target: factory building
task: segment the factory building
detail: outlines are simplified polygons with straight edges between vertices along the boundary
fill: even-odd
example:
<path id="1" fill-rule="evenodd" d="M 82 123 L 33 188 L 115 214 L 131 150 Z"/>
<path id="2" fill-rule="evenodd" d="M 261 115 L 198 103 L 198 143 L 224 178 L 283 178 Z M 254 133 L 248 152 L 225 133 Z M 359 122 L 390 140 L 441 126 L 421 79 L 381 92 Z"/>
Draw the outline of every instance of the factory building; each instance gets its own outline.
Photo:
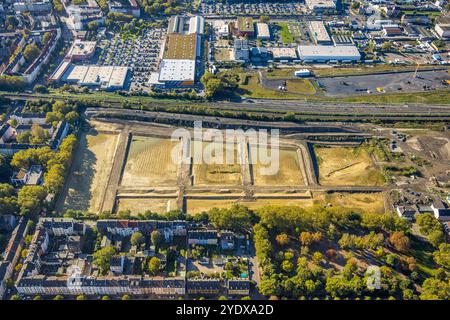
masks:
<path id="1" fill-rule="evenodd" d="M 307 63 L 318 62 L 318 63 L 335 62 L 355 62 L 360 60 L 361 56 L 358 50 L 355 45 L 343 46 L 328 46 L 300 45 L 298 47 L 299 59 Z"/>
<path id="2" fill-rule="evenodd" d="M 330 10 L 334 10 L 336 9 L 336 5 L 334 1 L 332 0 L 305 0 L 307 7 L 311 10 L 315 12 L 321 12 Z"/>
<path id="3" fill-rule="evenodd" d="M 322 21 L 311 21 L 309 25 L 310 26 L 310 30 L 314 38 L 316 44 L 327 45 L 331 44 L 332 42 L 331 38 L 328 33 L 327 29 Z"/>
<path id="4" fill-rule="evenodd" d="M 202 35 L 204 32 L 204 18 L 200 16 L 187 17 L 181 16 L 174 16 L 169 19 L 168 32 L 169 34 L 173 34 L 173 33 L 186 35 L 195 34 Z"/>
<path id="5" fill-rule="evenodd" d="M 96 42 L 94 41 L 82 41 L 79 39 L 75 39 L 66 57 L 71 59 L 73 61 L 81 61 L 85 60 L 90 59 L 95 52 L 96 46 Z"/>
<path id="6" fill-rule="evenodd" d="M 116 66 L 106 66 L 84 65 L 71 65 L 62 78 L 62 81 L 69 83 L 74 83 L 81 86 L 99 87 L 106 90 L 116 90 L 125 88 L 128 72 L 128 67 Z"/>
<path id="7" fill-rule="evenodd" d="M 235 61 L 242 61 L 246 62 L 249 61 L 250 50 L 249 48 L 248 41 L 246 40 L 236 39 L 234 42 L 233 52 Z"/>
<path id="8" fill-rule="evenodd" d="M 152 73 L 148 84 L 161 88 L 194 87 L 197 77 L 197 63 L 201 58 L 201 50 L 202 36 L 204 32 L 204 18 L 200 16 L 187 17 L 179 16 L 170 17 L 168 28 L 168 34 L 161 50 L 161 59 L 158 73 Z"/>
<path id="9" fill-rule="evenodd" d="M 255 29 L 253 21 L 254 20 L 250 17 L 238 17 L 236 24 L 236 28 L 235 33 L 240 36 L 245 37 L 243 36 L 253 37 L 255 34 Z"/>
<path id="10" fill-rule="evenodd" d="M 270 38 L 270 32 L 268 24 L 264 23 L 258 23 L 256 24 L 257 32 L 257 38 L 263 40 L 269 40 Z"/>
<path id="11" fill-rule="evenodd" d="M 450 24 L 436 24 L 435 29 L 435 31 L 440 38 L 450 38 Z"/>

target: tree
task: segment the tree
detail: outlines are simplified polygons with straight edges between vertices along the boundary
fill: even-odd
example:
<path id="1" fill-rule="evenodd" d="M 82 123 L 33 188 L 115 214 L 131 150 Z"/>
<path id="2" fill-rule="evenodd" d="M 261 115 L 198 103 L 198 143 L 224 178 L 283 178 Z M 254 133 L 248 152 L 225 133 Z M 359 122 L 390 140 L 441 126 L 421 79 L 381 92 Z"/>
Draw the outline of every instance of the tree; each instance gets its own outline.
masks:
<path id="1" fill-rule="evenodd" d="M 281 246 L 287 246 L 285 245 L 289 244 L 289 239 L 287 234 L 285 233 L 283 233 L 276 236 L 276 242 Z"/>
<path id="2" fill-rule="evenodd" d="M 64 297 L 61 295 L 57 295 L 52 299 L 55 300 L 64 300 Z"/>
<path id="3" fill-rule="evenodd" d="M 282 269 L 286 272 L 289 273 L 293 271 L 294 266 L 292 262 L 288 260 L 283 260 L 282 264 L 281 265 Z"/>
<path id="4" fill-rule="evenodd" d="M 48 137 L 48 135 L 46 131 L 40 126 L 37 124 L 33 124 L 31 129 L 32 133 L 32 136 L 31 143 L 36 144 L 41 144 L 45 142 Z"/>
<path id="5" fill-rule="evenodd" d="M 259 21 L 260 19 L 260 22 L 264 23 L 268 23 L 270 20 L 270 16 L 266 15 L 261 15 Z"/>
<path id="6" fill-rule="evenodd" d="M 70 124 L 74 124 L 79 120 L 79 116 L 77 112 L 75 111 L 69 111 L 65 116 L 65 120 Z"/>
<path id="7" fill-rule="evenodd" d="M 110 268 L 110 261 L 112 257 L 116 254 L 116 249 L 112 246 L 107 246 L 103 248 L 102 248 L 94 253 L 93 255 L 94 259 L 94 264 L 98 266 L 103 274 L 106 274 Z"/>
<path id="8" fill-rule="evenodd" d="M 241 232 L 244 230 L 251 228 L 255 221 L 255 214 L 250 210 L 246 207 L 241 205 L 234 205 L 229 208 L 220 209 L 214 208 L 208 211 L 208 218 L 211 223 L 216 227 L 222 229 L 231 230 L 237 232 Z"/>
<path id="9" fill-rule="evenodd" d="M 78 295 L 76 298 L 76 300 L 80 301 L 87 300 L 85 295 L 81 294 L 82 295 Z"/>
<path id="10" fill-rule="evenodd" d="M 105 296 L 102 296 L 101 300 L 108 301 L 106 300 L 111 300 L 111 298 L 107 295 L 103 295 Z"/>
<path id="11" fill-rule="evenodd" d="M 161 263 L 160 259 L 156 257 L 152 257 L 149 262 L 149 271 L 152 275 L 156 275 L 158 271 L 159 271 L 161 267 Z"/>
<path id="12" fill-rule="evenodd" d="M 429 243 L 430 242 L 434 247 L 438 248 L 441 243 L 445 242 L 445 237 L 444 233 L 440 230 L 434 230 L 433 232 L 432 230 L 428 236 Z"/>
<path id="13" fill-rule="evenodd" d="M 24 131 L 20 133 L 16 136 L 16 141 L 19 143 L 30 143 L 30 139 L 32 138 L 32 135 L 30 131 Z"/>
<path id="14" fill-rule="evenodd" d="M 151 234 L 151 241 L 155 248 L 159 249 L 160 245 L 162 244 L 163 238 L 160 232 L 156 230 L 153 230 Z"/>
<path id="15" fill-rule="evenodd" d="M 34 61 L 40 54 L 40 49 L 33 43 L 27 45 L 23 53 L 23 56 L 28 63 L 30 63 Z"/>
<path id="16" fill-rule="evenodd" d="M 39 84 L 36 84 L 33 89 L 36 93 L 47 93 L 49 92 L 47 87 L 44 86 Z"/>
<path id="17" fill-rule="evenodd" d="M 38 215 L 42 208 L 44 199 L 47 195 L 46 189 L 42 186 L 32 186 L 34 185 L 29 186 L 25 185 L 27 186 L 22 187 L 18 193 L 18 198 L 17 203 L 20 208 L 20 215 Z"/>
<path id="18" fill-rule="evenodd" d="M 450 269 L 450 244 L 443 243 L 439 245 L 439 250 L 434 252 L 433 254 L 435 262 L 445 268 Z"/>
<path id="19" fill-rule="evenodd" d="M 87 25 L 88 30 L 92 31 L 96 31 L 97 30 L 99 26 L 98 22 L 94 21 L 90 21 Z"/>
<path id="20" fill-rule="evenodd" d="M 269 278 L 269 279 L 262 279 L 258 287 L 261 294 L 267 296 L 274 296 L 272 295 L 278 296 L 281 292 L 281 290 L 280 285 L 278 280 L 273 278 Z"/>
<path id="21" fill-rule="evenodd" d="M 18 76 L 0 75 L 0 88 L 2 88 L 2 90 L 11 91 L 17 91 L 21 90 L 25 88 L 27 84 L 24 79 L 23 77 Z"/>
<path id="22" fill-rule="evenodd" d="M 408 237 L 402 232 L 401 231 L 397 231 L 397 232 L 392 233 L 389 238 L 389 240 L 390 244 L 394 246 L 395 249 L 401 252 L 407 252 L 410 248 L 410 241 Z"/>
<path id="23" fill-rule="evenodd" d="M 381 46 L 381 50 L 384 52 L 388 52 L 392 50 L 393 46 L 394 45 L 390 42 L 384 42 Z"/>
<path id="24" fill-rule="evenodd" d="M 43 35 L 41 40 L 44 45 L 45 45 L 51 40 L 51 36 L 52 36 L 51 32 L 45 32 Z"/>
<path id="25" fill-rule="evenodd" d="M 420 228 L 420 232 L 426 235 L 430 234 L 433 231 L 437 230 L 441 230 L 441 226 L 439 220 L 434 217 L 435 216 L 429 213 L 425 213 L 427 214 L 422 214 L 416 215 L 416 223 Z"/>
<path id="26" fill-rule="evenodd" d="M 121 300 L 130 300 L 130 296 L 126 294 L 122 296 Z"/>
<path id="27" fill-rule="evenodd" d="M 136 233 L 133 233 L 130 240 L 132 245 L 138 246 L 143 243 L 144 239 L 144 238 L 143 234 L 139 232 L 134 232 Z"/>
<path id="28" fill-rule="evenodd" d="M 420 300 L 450 300 L 450 283 L 433 278 L 427 278 L 423 283 L 422 288 L 422 292 L 420 296 Z"/>
<path id="29" fill-rule="evenodd" d="M 11 300 L 20 300 L 20 299 L 19 295 L 15 294 L 16 295 L 12 295 L 10 299 Z"/>

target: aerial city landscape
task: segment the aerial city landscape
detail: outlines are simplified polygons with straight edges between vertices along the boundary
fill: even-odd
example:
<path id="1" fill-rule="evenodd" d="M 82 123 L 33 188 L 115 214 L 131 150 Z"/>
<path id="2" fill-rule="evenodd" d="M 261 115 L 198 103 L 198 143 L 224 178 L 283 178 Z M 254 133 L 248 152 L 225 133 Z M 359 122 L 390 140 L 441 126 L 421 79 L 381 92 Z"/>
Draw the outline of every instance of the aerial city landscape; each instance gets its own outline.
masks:
<path id="1" fill-rule="evenodd" d="M 444 0 L 19 0 L 0 0 L 0 300 L 431 300 L 450 300 L 450 1 Z"/>

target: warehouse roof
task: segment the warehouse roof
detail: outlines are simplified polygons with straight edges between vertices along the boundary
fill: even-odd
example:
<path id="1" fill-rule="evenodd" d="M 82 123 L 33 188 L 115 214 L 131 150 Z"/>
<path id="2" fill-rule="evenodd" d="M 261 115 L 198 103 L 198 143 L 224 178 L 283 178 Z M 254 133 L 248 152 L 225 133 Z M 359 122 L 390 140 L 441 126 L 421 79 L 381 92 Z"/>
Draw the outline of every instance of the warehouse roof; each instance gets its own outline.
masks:
<path id="1" fill-rule="evenodd" d="M 195 60 L 197 52 L 197 35 L 193 34 L 185 35 L 173 33 L 174 34 L 168 34 L 166 40 L 163 51 L 163 59 L 184 59 Z"/>
<path id="2" fill-rule="evenodd" d="M 323 22 L 321 21 L 311 21 L 310 23 L 310 27 L 313 34 L 317 42 L 329 42 L 332 40 L 331 39 L 327 31 Z"/>
<path id="3" fill-rule="evenodd" d="M 352 45 L 336 46 L 322 46 L 318 45 L 318 46 L 309 45 L 304 46 L 300 45 L 298 48 L 300 59 L 310 59 L 311 57 L 326 58 L 330 59 L 339 58 L 349 58 L 347 57 L 356 58 L 360 59 L 360 54 L 356 46 Z"/>
<path id="4" fill-rule="evenodd" d="M 253 19 L 250 17 L 238 17 L 237 23 L 238 29 L 241 32 L 254 32 L 254 30 Z"/>
<path id="5" fill-rule="evenodd" d="M 71 56 L 88 56 L 94 53 L 96 46 L 96 42 L 94 41 L 82 41 L 78 39 L 76 39 L 73 44 L 70 50 L 68 55 Z"/>
<path id="6" fill-rule="evenodd" d="M 265 23 L 257 23 L 256 28 L 257 26 L 257 31 L 258 37 L 263 37 L 267 38 L 270 37 L 270 33 L 268 25 Z"/>
<path id="7" fill-rule="evenodd" d="M 186 59 L 162 59 L 160 67 L 159 81 L 194 81 L 195 77 L 195 61 Z"/>

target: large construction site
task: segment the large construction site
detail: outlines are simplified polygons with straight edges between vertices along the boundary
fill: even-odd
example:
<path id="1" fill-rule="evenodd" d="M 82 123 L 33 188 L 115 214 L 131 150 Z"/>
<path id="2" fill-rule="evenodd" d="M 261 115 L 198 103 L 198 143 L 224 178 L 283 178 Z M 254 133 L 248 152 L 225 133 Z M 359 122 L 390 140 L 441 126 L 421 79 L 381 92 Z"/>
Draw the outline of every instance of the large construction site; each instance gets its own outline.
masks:
<path id="1" fill-rule="evenodd" d="M 57 210 L 73 209 L 94 212 L 109 211 L 115 213 L 129 210 L 132 216 L 149 211 L 160 213 L 176 210 L 189 214 L 196 214 L 214 207 L 228 207 L 236 202 L 252 209 L 270 205 L 293 205 L 306 207 L 318 204 L 329 206 L 343 206 L 360 211 L 382 213 L 394 209 L 387 195 L 390 187 L 385 181 L 379 160 L 361 144 L 373 136 L 373 132 L 365 132 L 355 125 L 298 124 L 286 122 L 273 123 L 210 117 L 198 117 L 190 115 L 178 115 L 174 117 L 169 114 L 125 110 L 87 109 L 88 126 L 82 135 L 78 155 L 73 166 L 64 193 L 57 206 Z M 280 128 L 279 169 L 275 175 L 263 175 L 261 169 L 267 165 L 256 161 L 250 161 L 259 150 L 260 146 L 246 139 L 244 143 L 225 143 L 223 151 L 234 155 L 235 162 L 228 164 L 210 164 L 193 161 L 198 150 L 182 139 L 173 141 L 171 137 L 174 130 L 181 127 L 192 130 L 193 121 L 202 120 L 203 126 L 221 129 L 238 128 L 245 129 L 250 128 L 259 129 Z M 189 161 L 173 161 L 174 152 Z M 200 141 L 202 152 L 212 141 Z"/>

